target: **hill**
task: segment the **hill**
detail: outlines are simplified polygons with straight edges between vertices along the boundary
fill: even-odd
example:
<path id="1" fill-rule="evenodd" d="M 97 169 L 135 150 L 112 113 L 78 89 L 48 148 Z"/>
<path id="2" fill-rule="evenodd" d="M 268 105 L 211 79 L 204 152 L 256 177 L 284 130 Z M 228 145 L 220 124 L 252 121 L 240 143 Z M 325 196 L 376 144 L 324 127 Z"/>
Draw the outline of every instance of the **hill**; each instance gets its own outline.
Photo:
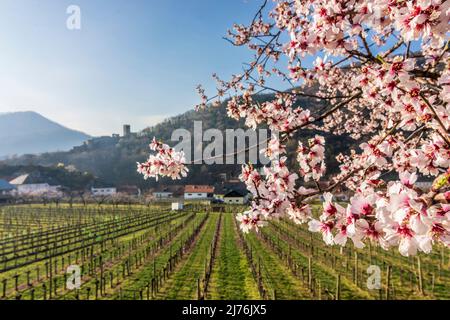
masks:
<path id="1" fill-rule="evenodd" d="M 31 154 L 37 154 L 45 152 L 62 151 L 67 151 L 89 139 L 89 135 L 73 130 L 67 128 L 46 118 L 36 112 L 28 111 L 26 112 L 17 112 L 0 114 L 0 158 L 9 157 L 16 155 Z"/>
<path id="2" fill-rule="evenodd" d="M 136 173 L 136 162 L 144 161 L 149 153 L 148 144 L 154 136 L 169 143 L 173 131 L 180 128 L 186 129 L 193 133 L 194 121 L 202 121 L 204 130 L 211 128 L 220 129 L 223 133 L 226 129 L 239 128 L 244 128 L 243 124 L 236 121 L 226 116 L 226 101 L 218 107 L 213 107 L 198 112 L 192 111 L 167 119 L 161 123 L 146 129 L 141 132 L 124 137 L 103 137 L 91 139 L 86 143 L 67 152 L 55 152 L 38 155 L 27 155 L 2 162 L 9 165 L 30 165 L 53 166 L 58 163 L 75 166 L 77 170 L 90 172 L 103 181 L 115 186 L 126 185 L 135 185 L 144 189 L 154 187 L 159 183 L 170 184 L 174 183 L 205 184 L 213 184 L 217 182 L 220 174 L 227 173 L 227 178 L 239 176 L 241 169 L 241 165 L 193 165 L 189 167 L 190 173 L 188 177 L 180 181 L 173 182 L 167 179 L 157 182 L 153 180 L 144 181 L 142 177 Z M 329 172 L 336 172 L 337 164 L 333 156 L 341 152 L 348 153 L 350 147 L 355 147 L 356 142 L 349 137 L 324 134 L 327 140 L 327 157 Z M 318 132 L 309 130 L 297 132 L 297 139 L 307 139 Z M 303 107 L 307 106 L 311 109 L 323 107 L 310 100 L 301 101 Z M 270 95 L 260 95 L 256 99 L 263 101 L 274 97 Z M 292 144 L 287 146 L 291 155 L 295 154 L 296 145 Z M 290 160 L 295 163 L 295 156 L 291 156 Z M 205 141 L 204 146 L 209 144 Z"/>

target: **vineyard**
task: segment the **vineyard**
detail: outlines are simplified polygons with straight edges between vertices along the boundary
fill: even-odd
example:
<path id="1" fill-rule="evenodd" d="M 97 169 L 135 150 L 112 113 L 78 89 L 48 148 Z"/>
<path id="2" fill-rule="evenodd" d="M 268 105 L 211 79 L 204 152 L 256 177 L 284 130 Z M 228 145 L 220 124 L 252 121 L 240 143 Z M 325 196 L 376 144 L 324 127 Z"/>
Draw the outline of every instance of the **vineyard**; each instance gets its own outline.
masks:
<path id="1" fill-rule="evenodd" d="M 288 220 L 273 221 L 258 233 L 242 234 L 234 218 L 235 208 L 222 208 L 221 212 L 215 212 L 206 207 L 189 207 L 185 210 L 175 212 L 163 206 L 49 206 L 28 205 L 0 208 L 0 300 L 116 300 L 206 299 L 211 300 L 243 299 L 336 300 L 363 299 L 450 299 L 450 252 L 442 247 L 431 254 L 410 258 L 403 257 L 396 251 L 386 251 L 375 246 L 358 249 L 348 246 L 344 248 L 325 246 L 319 236 L 308 232 L 306 226 L 298 226 Z M 378 285 L 370 285 L 378 275 Z M 76 278 L 79 274 L 79 286 L 69 286 L 77 283 Z"/>

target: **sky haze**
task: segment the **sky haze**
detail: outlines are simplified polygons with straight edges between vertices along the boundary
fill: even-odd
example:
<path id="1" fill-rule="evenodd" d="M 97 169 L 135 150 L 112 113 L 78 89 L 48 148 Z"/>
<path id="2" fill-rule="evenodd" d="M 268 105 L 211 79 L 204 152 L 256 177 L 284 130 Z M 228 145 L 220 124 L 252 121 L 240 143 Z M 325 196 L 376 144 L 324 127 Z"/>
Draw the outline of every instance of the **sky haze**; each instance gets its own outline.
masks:
<path id="1" fill-rule="evenodd" d="M 0 48 L 2 55 L 0 62 L 0 112 L 32 110 L 64 125 L 94 135 L 109 135 L 115 132 L 119 133 L 123 123 L 130 123 L 135 131 L 156 123 L 169 116 L 179 114 L 192 108 L 199 100 L 195 91 L 196 85 L 202 83 L 210 92 L 215 89 L 210 75 L 215 72 L 226 79 L 233 73 L 239 73 L 243 62 L 249 61 L 250 56 L 247 49 L 234 47 L 222 39 L 233 23 L 248 23 L 260 3 L 256 0 L 163 0 L 70 0 L 2 0 L 0 4 Z M 65 12 L 70 5 L 78 5 L 81 10 L 81 30 L 69 30 L 65 24 L 69 15 Z"/>

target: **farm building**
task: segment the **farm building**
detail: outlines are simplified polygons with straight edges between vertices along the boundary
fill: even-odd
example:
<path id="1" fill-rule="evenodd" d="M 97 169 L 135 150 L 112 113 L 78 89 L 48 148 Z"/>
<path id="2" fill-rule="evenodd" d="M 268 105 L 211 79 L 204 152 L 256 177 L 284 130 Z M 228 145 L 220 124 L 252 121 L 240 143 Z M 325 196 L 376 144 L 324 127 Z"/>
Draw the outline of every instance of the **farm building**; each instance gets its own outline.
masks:
<path id="1" fill-rule="evenodd" d="M 185 188 L 184 194 L 184 198 L 187 200 L 206 199 L 210 199 L 214 197 L 214 190 L 215 190 L 213 186 L 203 185 L 187 185 Z"/>
<path id="2" fill-rule="evenodd" d="M 225 204 L 243 204 L 247 203 L 248 199 L 247 195 L 242 192 L 237 191 L 233 190 L 224 195 L 223 200 Z"/>
<path id="3" fill-rule="evenodd" d="M 124 185 L 126 186 L 122 186 L 117 189 L 117 192 L 123 194 L 130 196 L 139 196 L 141 195 L 141 191 L 137 186 L 129 185 Z"/>
<path id="4" fill-rule="evenodd" d="M 6 181 L 7 180 L 0 179 L 0 195 L 7 195 L 9 194 L 16 189 L 15 186 Z"/>
<path id="5" fill-rule="evenodd" d="M 17 194 L 20 196 L 32 196 L 49 195 L 53 195 L 57 196 L 62 194 L 60 190 L 61 186 L 50 186 L 49 184 L 45 183 L 41 183 L 39 184 L 29 184 L 17 185 Z"/>
<path id="6" fill-rule="evenodd" d="M 173 192 L 167 191 L 156 191 L 152 193 L 152 194 L 155 199 L 166 199 L 173 198 Z"/>
<path id="7" fill-rule="evenodd" d="M 246 198 L 245 202 L 248 201 L 248 191 L 245 184 L 240 181 L 235 182 L 235 181 L 229 182 L 231 181 L 227 181 L 227 182 L 219 184 L 215 189 L 214 198 L 220 200 L 224 200 L 225 196 L 226 195 L 234 191 L 242 195 L 246 196 Z"/>
<path id="8" fill-rule="evenodd" d="M 114 187 L 106 187 L 104 188 L 91 188 L 91 192 L 93 196 L 109 196 L 114 195 L 117 193 L 117 189 Z"/>
<path id="9" fill-rule="evenodd" d="M 13 185 L 17 189 L 16 193 L 20 196 L 32 196 L 51 195 L 58 196 L 62 194 L 60 190 L 62 186 L 53 186 L 48 183 L 44 182 L 37 182 L 33 180 L 29 174 L 24 174 L 10 181 L 9 184 Z"/>

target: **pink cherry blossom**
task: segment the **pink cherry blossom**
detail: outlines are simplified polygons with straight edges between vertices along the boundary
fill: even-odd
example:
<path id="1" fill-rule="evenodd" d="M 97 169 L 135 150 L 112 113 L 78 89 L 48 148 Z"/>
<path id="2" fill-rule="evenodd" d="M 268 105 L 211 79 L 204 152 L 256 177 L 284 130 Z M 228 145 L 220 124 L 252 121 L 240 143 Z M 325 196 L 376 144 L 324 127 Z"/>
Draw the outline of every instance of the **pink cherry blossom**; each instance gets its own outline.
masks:
<path id="1" fill-rule="evenodd" d="M 242 166 L 241 179 L 253 196 L 250 209 L 237 216 L 243 231 L 259 230 L 268 220 L 286 217 L 299 224 L 307 223 L 310 231 L 321 233 L 326 244 L 344 246 L 351 242 L 360 249 L 370 242 L 385 249 L 396 248 L 403 256 L 412 256 L 419 252 L 430 253 L 436 245 L 450 246 L 450 103 L 450 54 L 448 50 L 449 33 L 450 1 L 439 0 L 399 1 L 375 0 L 291 1 L 276 0 L 264 3 L 249 25 L 235 24 L 228 34 L 228 40 L 237 46 L 246 46 L 255 57 L 246 64 L 243 71 L 226 80 L 213 75 L 218 92 L 209 99 L 201 86 L 197 88 L 201 101 L 197 109 L 212 108 L 227 97 L 227 115 L 253 129 L 263 126 L 281 135 L 271 138 L 265 151 L 271 162 L 264 170 L 264 176 L 251 165 Z M 154 140 L 151 148 L 157 152 L 137 168 L 146 177 L 168 176 L 176 179 L 187 174 L 183 155 Z M 339 172 L 325 176 L 327 164 L 324 134 L 345 135 L 358 141 L 360 145 L 336 156 Z M 339 188 L 351 195 L 349 203 L 338 203 L 332 198 Z M 323 206 L 319 213 L 313 211 L 310 202 L 323 195 Z M 298 146 L 295 161 L 289 161 L 286 150 L 293 145 Z M 307 141 L 302 134 L 307 130 L 315 130 L 315 137 Z M 262 100 L 255 96 L 259 93 L 272 93 L 272 98 Z M 282 81 L 291 89 L 271 87 Z M 425 189 L 421 186 L 424 182 L 433 184 Z"/>
<path id="2" fill-rule="evenodd" d="M 150 155 L 146 162 L 137 164 L 138 168 L 137 171 L 144 175 L 144 179 L 153 178 L 158 179 L 159 176 L 172 178 L 173 179 L 179 179 L 186 176 L 188 171 L 185 165 L 186 160 L 183 152 L 177 152 L 169 146 L 158 141 L 154 138 L 149 148 L 157 153 L 154 155 Z"/>

